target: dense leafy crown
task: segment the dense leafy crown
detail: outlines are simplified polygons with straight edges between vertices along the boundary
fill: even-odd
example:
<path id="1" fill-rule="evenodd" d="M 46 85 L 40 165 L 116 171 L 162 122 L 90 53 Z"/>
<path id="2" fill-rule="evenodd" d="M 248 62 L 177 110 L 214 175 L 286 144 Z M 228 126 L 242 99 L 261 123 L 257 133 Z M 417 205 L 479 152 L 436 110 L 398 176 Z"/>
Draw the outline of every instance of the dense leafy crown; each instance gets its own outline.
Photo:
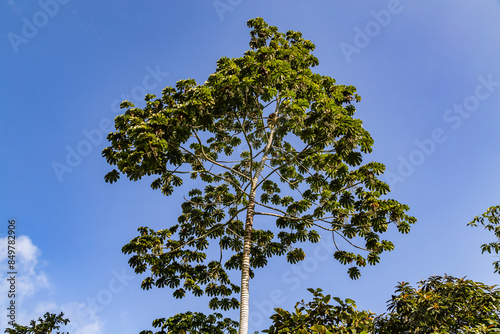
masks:
<path id="1" fill-rule="evenodd" d="M 51 334 L 49 333 L 58 334 L 70 334 L 65 332 L 55 331 L 60 329 L 61 325 L 66 325 L 70 322 L 68 318 L 64 318 L 64 313 L 54 314 L 47 312 L 41 317 L 36 320 L 31 320 L 29 326 L 24 326 L 16 324 L 13 325 L 13 328 L 6 328 L 4 333 L 11 334 Z"/>
<path id="2" fill-rule="evenodd" d="M 315 334 L 365 334 L 372 333 L 374 326 L 374 314 L 369 311 L 358 311 L 355 302 L 351 299 L 347 298 L 345 301 L 337 297 L 332 297 L 329 295 L 323 295 L 321 289 L 308 289 L 314 296 L 313 301 L 306 303 L 302 300 L 296 304 L 294 313 L 279 308 L 275 309 L 276 313 L 270 317 L 274 321 L 269 329 L 263 331 L 263 333 L 278 334 L 278 333 Z M 332 299 L 338 304 L 336 306 L 329 304 Z"/>
<path id="3" fill-rule="evenodd" d="M 157 319 L 152 323 L 153 327 L 158 328 L 158 331 L 154 332 L 150 330 L 143 330 L 138 334 L 219 334 L 237 334 L 237 329 L 238 323 L 228 318 L 223 318 L 221 314 L 217 313 L 207 316 L 201 313 L 195 312 L 188 312 L 177 314 L 167 319 L 163 318 Z"/>
<path id="4" fill-rule="evenodd" d="M 377 319 L 377 333 L 409 333 L 416 334 L 445 333 L 462 334 L 479 333 L 500 333 L 500 291 L 494 286 L 489 286 L 479 282 L 445 275 L 446 276 L 434 276 L 420 282 L 418 288 L 413 288 L 406 282 L 400 283 L 396 288 L 396 294 L 388 302 L 388 309 L 390 313 L 386 316 L 382 316 Z"/>
<path id="5" fill-rule="evenodd" d="M 319 289 L 315 290 L 309 289 L 314 295 L 313 301 L 308 303 L 301 302 L 296 304 L 294 313 L 279 308 L 275 309 L 276 313 L 271 316 L 273 323 L 265 333 L 308 333 L 323 334 L 354 333 L 391 334 L 397 333 L 414 334 L 469 334 L 500 333 L 500 291 L 494 286 L 490 286 L 471 280 L 444 275 L 445 276 L 433 276 L 420 282 L 417 288 L 412 287 L 406 282 L 402 282 L 396 286 L 396 292 L 388 302 L 388 313 L 376 316 L 371 311 L 358 311 L 354 302 L 349 298 L 344 301 L 337 297 L 324 296 Z M 332 300 L 336 301 L 336 306 L 329 304 Z"/>
<path id="6" fill-rule="evenodd" d="M 124 253 L 134 254 L 129 262 L 137 273 L 152 272 L 142 283 L 143 288 L 168 286 L 175 289 L 174 296 L 183 297 L 187 291 L 212 297 L 210 307 L 226 309 L 239 306 L 232 294 L 239 292 L 240 286 L 231 282 L 229 271 L 242 267 L 244 223 L 239 216 L 268 216 L 275 220 L 274 228 L 267 223 L 265 230 L 253 228 L 250 264 L 251 269 L 266 266 L 269 257 L 283 254 L 291 264 L 305 258 L 303 250 L 295 244 L 307 241 L 318 242 L 320 238 L 319 229 L 330 232 L 339 249 L 334 255 L 342 264 L 352 264 L 349 273 L 353 279 L 359 276 L 358 267 L 378 263 L 381 252 L 393 250 L 393 243 L 380 239 L 380 234 L 386 232 L 390 223 L 394 223 L 400 232 L 407 233 L 415 219 L 406 215 L 408 207 L 394 200 L 381 198 L 390 188 L 376 177 L 384 171 L 383 164 L 371 162 L 361 166 L 363 153 L 371 153 L 373 141 L 360 120 L 353 118 L 356 109 L 352 103 L 361 100 L 353 86 L 336 85 L 333 78 L 315 73 L 310 69 L 318 64 L 318 59 L 310 53 L 316 47 L 298 32 L 288 31 L 285 35 L 259 18 L 248 21 L 251 32 L 250 50 L 239 58 L 221 58 L 214 73 L 201 86 L 192 79 L 178 81 L 175 87 L 165 87 L 160 98 L 148 93 L 145 108 L 138 108 L 126 100 L 120 105 L 127 111 L 115 119 L 116 131 L 107 136 L 111 144 L 102 154 L 116 169 L 106 175 L 107 182 L 115 182 L 122 173 L 134 181 L 147 176 L 154 177 L 151 187 L 171 196 L 175 187 L 183 185 L 183 174 L 206 183 L 205 187 L 192 189 L 185 200 L 177 224 L 158 232 L 143 226 L 139 235 L 123 248 Z M 220 247 L 220 256 L 210 261 L 207 257 L 210 238 Z M 366 254 L 353 253 L 341 245 L 363 248 Z M 231 255 L 223 261 L 226 249 Z"/>

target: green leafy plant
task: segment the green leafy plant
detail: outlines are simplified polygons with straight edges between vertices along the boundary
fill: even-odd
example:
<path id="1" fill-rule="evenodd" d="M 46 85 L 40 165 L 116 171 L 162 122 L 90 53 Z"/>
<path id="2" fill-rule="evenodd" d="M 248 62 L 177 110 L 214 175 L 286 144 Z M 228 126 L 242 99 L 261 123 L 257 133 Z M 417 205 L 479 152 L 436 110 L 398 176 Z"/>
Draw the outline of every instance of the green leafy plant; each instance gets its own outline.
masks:
<path id="1" fill-rule="evenodd" d="M 310 69 L 318 65 L 318 59 L 311 54 L 316 46 L 296 31 L 280 32 L 260 18 L 247 21 L 251 30 L 250 49 L 240 58 L 221 58 L 214 73 L 201 85 L 192 79 L 180 80 L 175 87 L 166 87 L 159 98 L 151 94 L 146 95 L 144 108 L 139 108 L 126 100 L 120 106 L 127 111 L 115 119 L 116 131 L 107 135 L 111 145 L 103 150 L 103 155 L 115 168 L 104 177 L 111 184 L 124 175 L 134 182 L 145 177 L 152 181 L 151 186 L 168 196 L 173 194 L 175 188 L 193 179 L 200 185 L 187 192 L 177 224 L 158 231 L 145 227 L 139 227 L 140 234 L 123 247 L 123 253 L 132 254 L 129 263 L 137 274 L 150 273 L 142 282 L 142 289 L 172 287 L 174 297 L 182 298 L 188 293 L 210 296 L 209 306 L 214 309 L 240 308 L 240 333 L 247 333 L 249 310 L 249 279 L 254 276 L 254 269 L 264 267 L 272 256 L 285 256 L 288 262 L 297 263 L 307 256 L 300 245 L 306 242 L 315 243 L 320 241 L 320 229 L 331 234 L 337 248 L 334 257 L 343 264 L 349 265 L 348 275 L 355 280 L 360 274 L 359 267 L 378 264 L 382 252 L 394 249 L 392 242 L 379 238 L 393 223 L 401 233 L 407 233 L 416 219 L 405 214 L 409 207 L 384 197 L 389 191 L 389 186 L 377 178 L 386 168 L 380 163 L 372 162 L 362 165 L 363 155 L 371 152 L 373 141 L 359 119 L 352 118 L 355 112 L 354 102 L 361 101 L 354 86 L 337 85 L 333 78 L 315 73 Z M 239 284 L 232 281 L 231 270 L 242 273 Z"/>
<path id="2" fill-rule="evenodd" d="M 352 334 L 356 333 L 363 334 L 372 333 L 374 322 L 374 313 L 367 311 L 358 311 L 354 301 L 348 298 L 345 301 L 337 297 L 332 297 L 329 295 L 323 295 L 321 289 L 307 289 L 314 295 L 313 302 L 304 303 L 304 299 L 296 304 L 294 314 L 280 308 L 275 309 L 277 313 L 271 316 L 273 323 L 271 327 L 263 332 L 272 334 L 285 333 L 289 333 L 306 334 L 310 333 L 319 334 Z M 336 301 L 338 305 L 333 306 L 329 304 L 332 299 Z"/>
<path id="3" fill-rule="evenodd" d="M 490 286 L 470 280 L 444 275 L 446 276 L 434 276 L 420 282 L 418 288 L 413 288 L 406 282 L 400 283 L 396 288 L 396 293 L 388 303 L 388 315 L 377 318 L 377 333 L 413 333 L 417 334 L 436 333 L 500 333 L 500 291 L 494 286 Z"/>
<path id="4" fill-rule="evenodd" d="M 165 334 L 169 333 L 182 334 L 226 334 L 224 333 L 232 334 L 236 334 L 237 332 L 238 323 L 228 318 L 221 320 L 223 317 L 221 314 L 217 313 L 207 316 L 201 313 L 195 312 L 187 312 L 185 313 L 177 314 L 174 316 L 167 319 L 163 318 L 157 319 L 152 323 L 153 327 L 161 329 L 159 331 L 155 332 L 148 330 L 141 331 L 140 334 Z"/>
<path id="5" fill-rule="evenodd" d="M 48 312 L 43 315 L 43 318 L 38 318 L 38 320 L 31 320 L 30 325 L 28 326 L 23 326 L 16 324 L 14 324 L 13 328 L 9 328 L 5 329 L 4 333 L 11 334 L 48 334 L 53 332 L 51 331 L 60 329 L 60 325 L 62 324 L 66 325 L 69 321 L 68 319 L 64 318 L 63 319 L 64 313 L 57 314 L 59 315 L 48 313 Z M 56 334 L 64 334 L 66 333 L 57 331 Z"/>
<path id="6" fill-rule="evenodd" d="M 500 250 L 500 206 L 492 206 L 484 213 L 480 216 L 476 216 L 472 221 L 467 224 L 470 226 L 474 226 L 482 225 L 487 231 L 492 231 L 497 239 L 496 241 L 481 245 L 482 252 L 492 253 L 499 254 Z M 493 264 L 495 273 L 500 273 L 500 261 L 494 261 Z"/>
<path id="7" fill-rule="evenodd" d="M 343 300 L 337 297 L 324 296 L 321 289 L 308 289 L 314 296 L 313 301 L 308 303 L 298 302 L 293 313 L 279 308 L 275 309 L 276 313 L 271 316 L 273 323 L 269 329 L 263 331 L 263 333 L 316 333 L 327 334 L 348 333 L 383 334 L 404 333 L 413 334 L 450 333 L 455 334 L 478 333 L 500 333 L 500 290 L 493 286 L 488 285 L 463 278 L 458 278 L 446 276 L 433 276 L 420 282 L 416 289 L 405 282 L 397 284 L 395 294 L 388 302 L 387 314 L 377 316 L 369 311 L 357 311 L 354 301 L 350 299 Z M 337 305 L 328 304 L 333 300 L 337 301 Z"/>

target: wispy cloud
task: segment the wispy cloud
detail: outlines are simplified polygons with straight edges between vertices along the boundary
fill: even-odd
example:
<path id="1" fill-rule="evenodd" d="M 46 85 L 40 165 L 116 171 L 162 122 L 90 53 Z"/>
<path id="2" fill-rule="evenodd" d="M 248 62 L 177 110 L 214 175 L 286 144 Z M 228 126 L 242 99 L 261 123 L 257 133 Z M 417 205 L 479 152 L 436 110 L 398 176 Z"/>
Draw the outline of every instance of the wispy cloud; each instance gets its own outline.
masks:
<path id="1" fill-rule="evenodd" d="M 17 291 L 16 298 L 19 302 L 31 296 L 38 290 L 51 287 L 46 276 L 45 272 L 39 269 L 39 262 L 38 260 L 41 254 L 40 250 L 34 245 L 29 237 L 25 236 L 16 237 L 15 250 L 15 257 L 17 274 L 16 289 Z M 6 296 L 9 284 L 6 280 L 8 254 L 7 253 L 7 237 L 0 239 L 0 260 L 2 272 L 1 275 L 0 289 L 2 296 Z"/>
<path id="2" fill-rule="evenodd" d="M 36 246 L 28 236 L 21 236 L 16 238 L 15 248 L 16 274 L 16 304 L 22 305 L 16 315 L 16 322 L 22 324 L 26 324 L 33 319 L 37 319 L 47 312 L 54 313 L 64 312 L 65 316 L 70 319 L 70 323 L 64 328 L 74 334 L 104 334 L 104 324 L 101 318 L 94 314 L 89 314 L 88 307 L 83 303 L 75 302 L 71 302 L 59 304 L 51 301 L 41 300 L 36 298 L 36 293 L 50 288 L 54 288 L 50 283 L 47 275 L 41 268 L 40 262 L 42 258 L 40 249 Z M 5 311 L 0 312 L 0 328 L 9 328 L 5 312 L 9 299 L 5 298 L 8 293 L 10 284 L 7 280 L 8 265 L 8 255 L 7 250 L 8 238 L 0 238 L 0 295 L 2 296 L 0 306 Z"/>

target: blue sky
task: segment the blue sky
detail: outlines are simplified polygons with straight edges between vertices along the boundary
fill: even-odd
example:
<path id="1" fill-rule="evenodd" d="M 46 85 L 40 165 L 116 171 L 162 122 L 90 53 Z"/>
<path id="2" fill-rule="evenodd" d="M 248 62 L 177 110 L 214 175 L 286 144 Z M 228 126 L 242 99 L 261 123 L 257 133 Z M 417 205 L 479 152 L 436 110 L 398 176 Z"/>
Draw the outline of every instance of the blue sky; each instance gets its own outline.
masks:
<path id="1" fill-rule="evenodd" d="M 491 234 L 465 226 L 473 217 L 500 203 L 500 60 L 500 1 L 403 0 L 342 2 L 338 1 L 250 1 L 246 0 L 172 1 L 133 1 L 109 2 L 66 0 L 17 1 L 9 0 L 0 3 L 0 70 L 2 98 L 2 119 L 0 126 L 2 165 L 0 249 L 2 303 L 6 303 L 6 240 L 8 219 L 16 219 L 18 272 L 18 321 L 24 322 L 47 311 L 64 311 L 72 319 L 72 334 L 133 333 L 149 328 L 152 320 L 188 310 L 206 311 L 207 299 L 175 300 L 168 289 L 141 291 L 141 277 L 134 274 L 120 248 L 136 235 L 139 225 L 158 229 L 175 223 L 181 198 L 164 196 L 150 189 L 148 183 L 122 180 L 113 186 L 103 181 L 110 168 L 101 155 L 119 101 L 126 99 L 140 105 L 145 92 L 159 94 L 162 88 L 181 79 L 193 78 L 202 83 L 213 70 L 219 57 L 239 57 L 248 49 L 249 33 L 246 21 L 259 16 L 282 31 L 299 30 L 316 45 L 315 55 L 319 58 L 318 72 L 335 78 L 338 83 L 355 85 L 363 101 L 356 105 L 359 117 L 375 139 L 374 152 L 366 161 L 380 161 L 387 166 L 386 181 L 392 185 L 391 197 L 409 205 L 418 222 L 407 236 L 390 232 L 388 236 L 397 245 L 394 251 L 383 256 L 380 265 L 363 269 L 361 280 L 350 281 L 345 268 L 333 259 L 328 245 L 311 247 L 308 260 L 293 267 L 283 259 L 275 259 L 251 281 L 251 329 L 264 329 L 271 307 L 291 308 L 299 299 L 309 299 L 308 287 L 319 287 L 333 295 L 356 300 L 359 308 L 382 312 L 398 281 L 416 282 L 435 274 L 463 276 L 492 285 L 498 283 L 498 276 L 492 273 L 493 256 L 480 254 L 480 244 L 493 240 Z M 6 327 L 6 316 L 1 312 L 0 328 Z"/>

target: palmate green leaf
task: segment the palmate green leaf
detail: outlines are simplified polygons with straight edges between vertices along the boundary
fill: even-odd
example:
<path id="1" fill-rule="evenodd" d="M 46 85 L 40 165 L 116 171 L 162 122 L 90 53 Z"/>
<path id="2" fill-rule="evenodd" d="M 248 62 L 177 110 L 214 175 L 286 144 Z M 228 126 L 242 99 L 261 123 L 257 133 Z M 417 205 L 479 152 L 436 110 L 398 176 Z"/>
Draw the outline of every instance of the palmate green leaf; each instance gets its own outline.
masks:
<path id="1" fill-rule="evenodd" d="M 359 279 L 361 274 L 358 267 L 350 267 L 348 270 L 348 274 L 350 278 L 354 280 Z"/>
<path id="2" fill-rule="evenodd" d="M 115 169 L 114 168 L 111 172 L 107 173 L 105 177 L 105 181 L 111 183 L 118 181 L 118 180 L 120 177 L 120 176 L 119 172 Z"/>
<path id="3" fill-rule="evenodd" d="M 301 261 L 305 258 L 305 254 L 303 250 L 299 248 L 292 250 L 287 253 L 287 261 L 292 264 L 293 264 L 297 263 Z"/>

